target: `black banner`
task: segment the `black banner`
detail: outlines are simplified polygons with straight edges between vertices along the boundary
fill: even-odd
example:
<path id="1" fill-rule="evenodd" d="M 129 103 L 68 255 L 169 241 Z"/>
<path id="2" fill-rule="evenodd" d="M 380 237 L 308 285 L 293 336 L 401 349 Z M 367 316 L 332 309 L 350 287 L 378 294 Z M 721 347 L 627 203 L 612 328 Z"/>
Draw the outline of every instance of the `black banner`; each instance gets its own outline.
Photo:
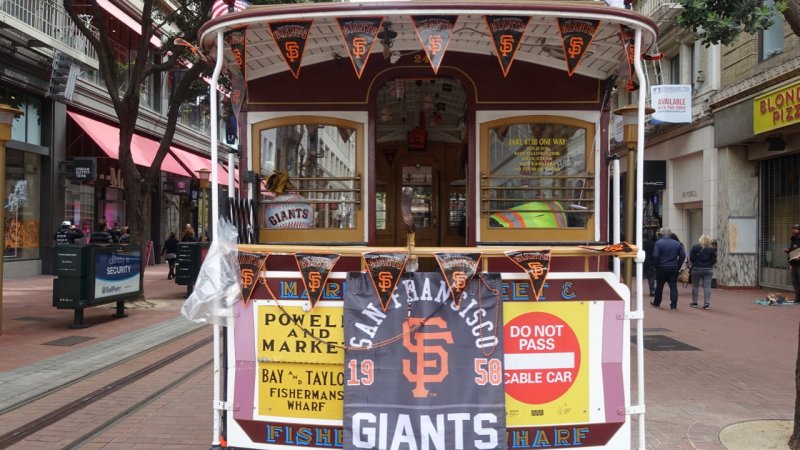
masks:
<path id="1" fill-rule="evenodd" d="M 247 305 L 252 295 L 254 288 L 257 284 L 260 277 L 260 274 L 263 270 L 270 253 L 253 253 L 240 251 L 238 254 L 240 268 L 240 272 L 242 281 L 241 285 L 243 302 Z"/>
<path id="2" fill-rule="evenodd" d="M 499 274 L 479 274 L 468 284 L 462 308 L 452 308 L 447 301 L 451 293 L 440 273 L 406 273 L 395 295 L 398 305 L 382 312 L 375 308 L 375 296 L 368 273 L 352 272 L 347 277 L 344 319 L 344 337 L 349 346 L 345 352 L 344 401 L 344 448 L 503 449 L 507 448 L 503 376 L 503 339 L 501 305 L 497 293 L 500 283 Z"/>
<path id="3" fill-rule="evenodd" d="M 238 117 L 246 97 L 246 27 L 242 27 L 225 33 L 224 38 L 225 42 L 231 48 L 231 52 L 235 59 L 235 66 L 228 65 L 231 81 L 231 104 L 235 117 Z"/>
<path id="4" fill-rule="evenodd" d="M 599 27 L 599 20 L 564 18 L 558 18 L 557 21 L 559 31 L 561 35 L 565 59 L 566 59 L 568 75 L 572 76 L 585 55 L 594 38 Z"/>
<path id="5" fill-rule="evenodd" d="M 296 253 L 295 258 L 298 268 L 301 273 L 309 301 L 310 301 L 312 310 L 319 300 L 326 284 L 330 272 L 341 255 L 335 254 Z"/>
<path id="6" fill-rule="evenodd" d="M 529 22 L 530 17 L 526 16 L 485 16 L 485 20 L 494 44 L 496 52 L 504 77 L 506 77 L 519 47 L 519 44 Z"/>
<path id="7" fill-rule="evenodd" d="M 635 53 L 635 29 L 620 24 L 620 36 L 628 64 L 629 72 L 628 79 L 626 83 L 626 89 L 629 91 L 636 91 L 639 87 L 638 83 L 633 80 L 633 75 L 635 71 L 634 62 L 637 56 Z"/>
<path id="8" fill-rule="evenodd" d="M 481 257 L 481 253 L 434 253 L 434 256 L 445 279 L 451 291 L 452 298 L 456 306 L 460 305 L 462 294 L 467 285 L 476 273 L 478 264 Z"/>
<path id="9" fill-rule="evenodd" d="M 350 58 L 358 78 L 360 79 L 368 60 L 377 34 L 383 21 L 383 17 L 368 17 L 364 18 L 338 18 L 337 20 Z"/>
<path id="10" fill-rule="evenodd" d="M 275 42 L 295 79 L 299 77 L 302 58 L 304 53 L 309 32 L 312 24 L 312 20 L 300 21 L 273 23 L 269 24 L 272 35 Z"/>
<path id="11" fill-rule="evenodd" d="M 363 254 L 365 265 L 383 310 L 387 310 L 391 296 L 403 272 L 404 268 L 409 256 L 407 253 L 370 252 Z"/>
<path id="12" fill-rule="evenodd" d="M 538 301 L 542 293 L 546 278 L 549 272 L 549 265 L 551 257 L 550 250 L 543 250 L 539 251 L 513 251 L 505 252 L 506 256 L 514 263 L 521 268 L 528 274 L 533 290 L 535 300 Z"/>
<path id="13" fill-rule="evenodd" d="M 445 16 L 412 16 L 415 29 L 433 69 L 435 73 L 437 73 L 452 34 L 453 29 L 457 20 L 458 16 L 452 15 Z"/>

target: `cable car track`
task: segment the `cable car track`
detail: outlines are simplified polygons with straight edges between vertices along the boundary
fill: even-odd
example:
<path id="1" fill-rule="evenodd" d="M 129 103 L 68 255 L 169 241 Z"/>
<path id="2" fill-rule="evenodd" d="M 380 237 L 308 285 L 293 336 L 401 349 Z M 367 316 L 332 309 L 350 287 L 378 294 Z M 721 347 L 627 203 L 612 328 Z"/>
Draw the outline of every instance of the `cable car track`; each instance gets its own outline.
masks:
<path id="1" fill-rule="evenodd" d="M 196 352 L 209 346 L 214 336 L 206 336 L 188 344 L 179 342 L 188 335 L 184 335 L 162 345 L 182 345 L 177 350 L 153 362 L 132 371 L 127 375 L 120 377 L 105 385 L 53 409 L 47 413 L 30 420 L 26 420 L 25 424 L 0 435 L 0 448 L 6 448 L 69 418 L 74 414 L 91 406 L 113 394 L 118 393 L 137 382 Z M 75 448 L 122 420 L 126 417 L 187 380 L 192 376 L 210 366 L 211 362 L 210 358 L 194 366 L 183 374 L 149 393 L 132 405 L 128 405 L 122 412 L 106 418 L 63 448 Z M 8 416 L 25 406 L 47 401 L 63 389 L 58 389 L 6 410 L 0 417 Z M 136 361 L 149 352 L 143 352 L 137 356 L 116 365 L 136 365 Z M 103 370 L 68 384 L 73 385 L 83 382 L 89 382 Z M 18 412 L 24 417 L 26 412 Z"/>

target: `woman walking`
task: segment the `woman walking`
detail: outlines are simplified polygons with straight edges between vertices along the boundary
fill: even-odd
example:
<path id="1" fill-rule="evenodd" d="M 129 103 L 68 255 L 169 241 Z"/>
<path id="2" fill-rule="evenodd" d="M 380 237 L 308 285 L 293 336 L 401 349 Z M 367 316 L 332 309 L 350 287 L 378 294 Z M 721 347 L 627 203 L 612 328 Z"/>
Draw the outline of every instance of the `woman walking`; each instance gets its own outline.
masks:
<path id="1" fill-rule="evenodd" d="M 717 260 L 717 256 L 716 249 L 713 245 L 713 240 L 706 234 L 702 234 L 699 239 L 697 244 L 692 247 L 690 254 L 692 285 L 692 301 L 690 306 L 697 309 L 699 306 L 697 302 L 698 292 L 701 281 L 703 286 L 704 302 L 703 309 L 706 310 L 710 309 L 711 288 L 713 273 L 713 268 Z"/>

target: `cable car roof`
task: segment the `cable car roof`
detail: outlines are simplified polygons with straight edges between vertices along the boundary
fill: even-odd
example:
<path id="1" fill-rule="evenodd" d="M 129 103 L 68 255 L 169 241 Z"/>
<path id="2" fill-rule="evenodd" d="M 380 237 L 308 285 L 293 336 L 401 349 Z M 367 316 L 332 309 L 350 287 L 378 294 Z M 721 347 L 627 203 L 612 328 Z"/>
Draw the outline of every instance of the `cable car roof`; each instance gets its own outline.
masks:
<path id="1" fill-rule="evenodd" d="M 607 6 L 603 1 L 568 1 L 505 0 L 498 2 L 471 0 L 449 1 L 410 0 L 406 1 L 388 1 L 294 4 L 262 6 L 252 6 L 244 11 L 229 13 L 207 22 L 200 31 L 202 50 L 214 57 L 215 34 L 247 26 L 246 71 L 248 81 L 289 70 L 269 31 L 269 23 L 308 19 L 313 20 L 302 61 L 303 67 L 335 59 L 349 58 L 337 21 L 338 18 L 381 17 L 392 23 L 392 30 L 398 32 L 390 50 L 399 56 L 423 50 L 410 16 L 433 15 L 458 15 L 447 51 L 478 54 L 496 54 L 484 17 L 488 15 L 529 16 L 530 20 L 514 59 L 567 71 L 562 41 L 556 18 L 589 19 L 600 21 L 599 29 L 575 73 L 598 79 L 605 79 L 612 75 L 627 77 L 629 68 L 620 36 L 620 24 L 642 31 L 642 53 L 647 53 L 657 38 L 657 24 L 647 17 L 629 10 Z M 371 50 L 372 57 L 383 58 L 381 42 L 375 42 Z"/>

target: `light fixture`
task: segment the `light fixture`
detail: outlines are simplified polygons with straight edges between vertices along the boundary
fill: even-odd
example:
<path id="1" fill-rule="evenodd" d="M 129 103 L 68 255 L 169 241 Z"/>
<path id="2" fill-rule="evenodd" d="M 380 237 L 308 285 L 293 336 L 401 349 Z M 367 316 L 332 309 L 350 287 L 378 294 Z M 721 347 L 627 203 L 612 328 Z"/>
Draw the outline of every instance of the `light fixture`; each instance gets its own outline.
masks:
<path id="1" fill-rule="evenodd" d="M 201 189 L 205 189 L 208 188 L 208 187 L 211 171 L 204 167 L 198 170 L 197 170 L 200 187 Z"/>
<path id="2" fill-rule="evenodd" d="M 613 110 L 614 114 L 622 116 L 623 122 L 623 141 L 629 149 L 635 150 L 636 144 L 638 140 L 638 105 L 629 105 Z M 656 111 L 650 107 L 645 107 L 645 115 L 651 114 Z"/>
<path id="3" fill-rule="evenodd" d="M 768 136 L 765 141 L 767 145 L 767 151 L 784 151 L 786 147 L 786 143 L 781 134 L 776 135 Z"/>
<path id="4" fill-rule="evenodd" d="M 398 36 L 397 32 L 391 29 L 392 23 L 393 22 L 387 21 L 383 23 L 383 31 L 379 32 L 377 36 L 383 46 L 383 50 L 382 52 L 384 59 L 390 59 L 391 53 L 391 48 L 393 45 L 394 39 Z"/>

